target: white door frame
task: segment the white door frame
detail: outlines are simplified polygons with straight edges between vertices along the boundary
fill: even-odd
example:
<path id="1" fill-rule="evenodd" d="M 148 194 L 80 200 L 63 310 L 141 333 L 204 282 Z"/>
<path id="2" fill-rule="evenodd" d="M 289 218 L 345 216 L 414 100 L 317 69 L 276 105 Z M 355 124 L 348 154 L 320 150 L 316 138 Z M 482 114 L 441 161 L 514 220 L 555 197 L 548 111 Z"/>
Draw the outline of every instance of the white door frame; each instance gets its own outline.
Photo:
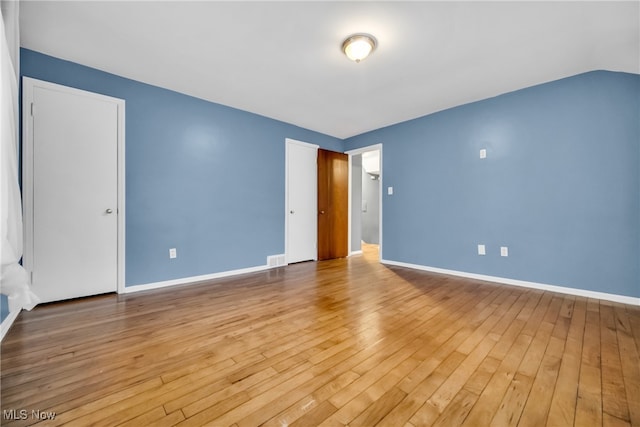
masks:
<path id="1" fill-rule="evenodd" d="M 23 76 L 22 95 L 22 184 L 24 233 L 23 264 L 28 273 L 32 274 L 33 268 L 32 261 L 34 240 L 33 231 L 34 176 L 33 163 L 33 117 L 31 113 L 34 97 L 34 91 L 35 87 L 71 94 L 79 95 L 117 104 L 117 127 L 117 192 L 118 202 L 117 215 L 117 293 L 123 293 L 125 289 L 125 100 L 60 85 Z"/>
<path id="2" fill-rule="evenodd" d="M 383 144 L 381 143 L 380 143 L 344 152 L 349 155 L 348 190 L 349 197 L 348 220 L 348 238 L 349 252 L 351 252 L 352 244 L 351 238 L 352 220 L 352 166 L 353 156 L 372 151 L 378 151 L 380 155 L 380 169 L 379 202 L 379 260 L 383 259 L 383 208 Z"/>
<path id="3" fill-rule="evenodd" d="M 285 264 L 289 263 L 290 254 L 289 241 L 290 212 L 289 201 L 289 165 L 290 157 L 289 148 L 290 144 L 298 145 L 318 150 L 320 146 L 288 138 L 285 138 Z M 314 245 L 317 248 L 317 216 L 314 216 L 315 220 L 315 229 L 316 229 Z M 317 202 L 317 184 L 310 190 L 316 194 L 315 199 Z M 314 259 L 317 260 L 317 250 Z M 314 210 L 317 212 L 317 205 Z M 317 176 L 317 169 L 316 171 L 316 178 Z"/>

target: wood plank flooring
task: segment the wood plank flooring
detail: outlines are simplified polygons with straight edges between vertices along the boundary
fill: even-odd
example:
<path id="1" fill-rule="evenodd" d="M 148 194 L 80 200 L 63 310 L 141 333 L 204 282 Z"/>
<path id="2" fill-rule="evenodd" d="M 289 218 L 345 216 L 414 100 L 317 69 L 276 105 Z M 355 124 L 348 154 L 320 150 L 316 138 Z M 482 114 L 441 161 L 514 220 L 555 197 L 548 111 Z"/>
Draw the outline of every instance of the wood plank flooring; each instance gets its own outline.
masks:
<path id="1" fill-rule="evenodd" d="M 1 425 L 32 425 L 44 418 L 43 425 L 201 426 L 457 426 L 640 426 L 640 307 L 379 265 L 373 248 L 367 247 L 363 256 L 313 263 L 308 263 L 194 285 L 123 295 L 107 295 L 41 306 L 30 312 L 22 312 L 1 344 Z"/>

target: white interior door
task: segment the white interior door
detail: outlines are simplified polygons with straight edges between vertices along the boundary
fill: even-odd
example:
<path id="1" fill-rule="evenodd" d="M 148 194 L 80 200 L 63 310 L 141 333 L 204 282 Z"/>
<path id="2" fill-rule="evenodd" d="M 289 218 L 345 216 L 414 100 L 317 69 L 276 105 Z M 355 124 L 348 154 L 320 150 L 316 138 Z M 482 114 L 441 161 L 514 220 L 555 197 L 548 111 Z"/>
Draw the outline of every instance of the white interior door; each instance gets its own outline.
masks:
<path id="1" fill-rule="evenodd" d="M 26 268 L 32 272 L 32 290 L 44 302 L 60 300 L 117 291 L 119 280 L 119 258 L 121 232 L 118 217 L 124 215 L 119 194 L 119 153 L 122 113 L 125 101 L 38 81 L 25 79 L 27 111 L 27 145 L 25 153 L 26 180 L 29 188 L 25 219 L 27 243 L 25 250 Z"/>
<path id="2" fill-rule="evenodd" d="M 317 154 L 318 146 L 288 139 L 286 143 L 286 246 L 286 263 L 292 263 L 317 259 Z"/>

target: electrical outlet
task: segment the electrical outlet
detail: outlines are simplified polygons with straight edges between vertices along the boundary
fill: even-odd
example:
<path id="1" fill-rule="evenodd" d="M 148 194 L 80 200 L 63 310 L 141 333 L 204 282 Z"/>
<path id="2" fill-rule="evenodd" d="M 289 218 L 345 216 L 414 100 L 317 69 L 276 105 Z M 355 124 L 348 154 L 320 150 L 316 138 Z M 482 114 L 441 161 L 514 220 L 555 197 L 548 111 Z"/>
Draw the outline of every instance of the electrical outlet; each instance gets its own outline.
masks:
<path id="1" fill-rule="evenodd" d="M 486 255 L 485 245 L 481 244 L 478 244 L 477 251 L 478 249 L 478 255 Z"/>
<path id="2" fill-rule="evenodd" d="M 503 247 L 500 248 L 500 253 L 502 257 L 508 257 L 508 247 L 503 246 Z"/>
<path id="3" fill-rule="evenodd" d="M 169 249 L 169 255 L 170 259 L 178 258 L 177 257 L 177 252 L 176 248 L 173 248 Z"/>
<path id="4" fill-rule="evenodd" d="M 479 153 L 480 160 L 481 159 L 485 159 L 487 156 L 487 150 L 485 149 L 481 149 Z"/>

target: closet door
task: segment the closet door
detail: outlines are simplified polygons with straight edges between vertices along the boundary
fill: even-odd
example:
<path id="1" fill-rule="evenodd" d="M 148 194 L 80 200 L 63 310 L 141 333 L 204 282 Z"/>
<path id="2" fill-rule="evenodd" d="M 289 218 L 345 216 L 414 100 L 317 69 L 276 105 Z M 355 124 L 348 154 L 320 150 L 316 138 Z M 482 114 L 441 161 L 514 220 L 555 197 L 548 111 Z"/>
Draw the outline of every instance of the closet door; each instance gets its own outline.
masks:
<path id="1" fill-rule="evenodd" d="M 286 139 L 286 225 L 285 242 L 286 262 L 290 264 L 304 261 L 315 260 L 317 255 L 316 240 L 317 226 L 316 222 L 317 198 L 316 192 L 317 178 L 317 154 L 318 146 L 298 141 Z"/>
<path id="2" fill-rule="evenodd" d="M 319 149 L 318 156 L 318 260 L 324 260 L 344 257 L 348 256 L 348 154 Z"/>
<path id="3" fill-rule="evenodd" d="M 26 104 L 25 175 L 25 223 L 26 227 L 25 266 L 31 274 L 32 289 L 42 302 L 47 302 L 117 291 L 119 274 L 119 240 L 122 236 L 120 216 L 124 214 L 119 199 L 119 140 L 124 101 L 32 79 L 25 79 L 23 99 Z"/>

